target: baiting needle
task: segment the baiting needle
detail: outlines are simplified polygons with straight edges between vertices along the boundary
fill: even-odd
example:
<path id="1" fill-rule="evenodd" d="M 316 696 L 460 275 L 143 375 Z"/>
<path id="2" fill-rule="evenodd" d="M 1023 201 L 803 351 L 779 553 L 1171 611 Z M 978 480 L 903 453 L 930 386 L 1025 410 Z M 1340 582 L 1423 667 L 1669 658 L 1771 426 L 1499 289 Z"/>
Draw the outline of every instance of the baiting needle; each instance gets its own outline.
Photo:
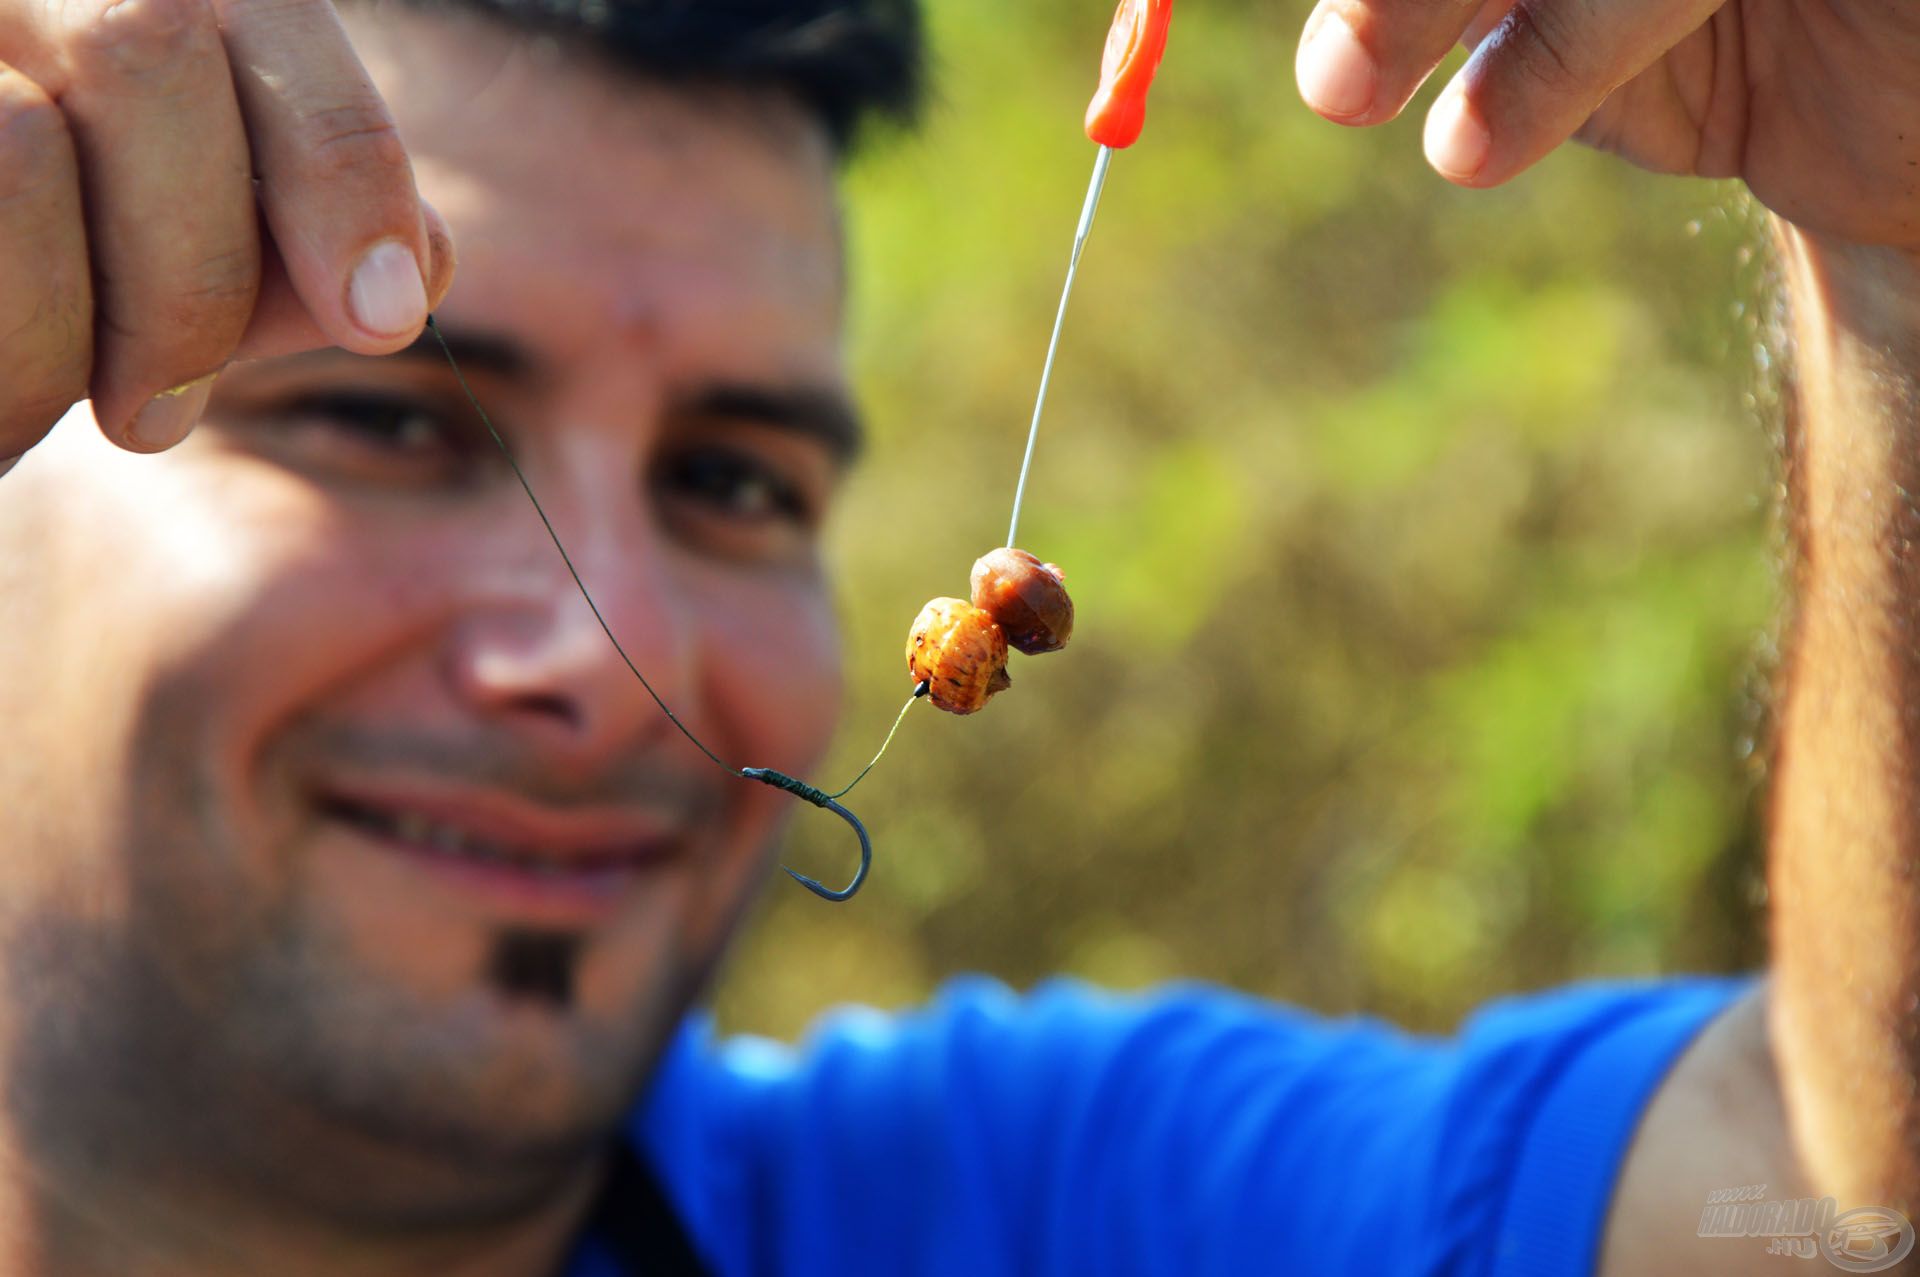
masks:
<path id="1" fill-rule="evenodd" d="M 1005 545 L 1016 546 L 1020 514 L 1061 335 L 1079 263 L 1092 227 L 1113 155 L 1113 148 L 1102 144 L 1099 149 L 1091 181 L 1075 237 L 1066 277 L 1044 363 L 1037 397 L 1015 493 L 1012 516 Z"/>
<path id="2" fill-rule="evenodd" d="M 1021 511 L 1065 319 L 1081 257 L 1092 228 L 1115 150 L 1132 146 L 1144 127 L 1146 97 L 1164 53 L 1173 0 L 1121 0 L 1105 48 L 1101 83 L 1089 107 L 1085 122 L 1086 135 L 1099 147 L 1075 236 L 1066 276 L 1043 367 L 1033 415 L 1018 478 L 1006 546 L 1016 546 Z"/>

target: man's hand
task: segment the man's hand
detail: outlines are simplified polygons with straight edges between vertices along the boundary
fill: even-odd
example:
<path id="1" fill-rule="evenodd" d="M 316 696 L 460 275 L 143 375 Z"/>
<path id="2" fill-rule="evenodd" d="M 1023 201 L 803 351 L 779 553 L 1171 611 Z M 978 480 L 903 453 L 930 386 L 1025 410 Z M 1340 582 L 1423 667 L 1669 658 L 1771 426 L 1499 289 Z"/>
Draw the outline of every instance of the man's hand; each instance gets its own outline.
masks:
<path id="1" fill-rule="evenodd" d="M 1322 0 L 1306 28 L 1296 68 L 1301 92 L 1316 112 L 1343 124 L 1371 124 L 1393 119 L 1457 40 L 1477 47 L 1473 58 L 1439 98 L 1428 119 L 1424 141 L 1429 160 L 1442 175 L 1465 186 L 1490 186 L 1512 178 L 1572 136 L 1656 171 L 1744 178 L 1759 200 L 1790 223 L 1817 236 L 1920 253 L 1920 5 L 1908 0 L 1607 0 Z"/>
<path id="2" fill-rule="evenodd" d="M 388 353 L 411 341 L 452 276 L 451 244 L 437 215 L 422 205 L 390 117 L 326 0 L 0 0 L 0 472 L 41 437 L 72 404 L 89 396 L 103 430 L 123 446 L 151 452 L 176 443 L 199 417 L 210 377 L 230 361 L 335 344 L 363 354 Z"/>
<path id="3" fill-rule="evenodd" d="M 1424 147 L 1434 168 L 1463 186 L 1498 185 L 1574 136 L 1656 171 L 1741 178 L 1775 216 L 1792 313 L 1792 384 L 1785 431 L 1794 599 L 1782 663 L 1769 821 L 1773 957 L 1764 1001 L 1756 995 L 1705 1033 L 1670 1075 L 1644 1117 L 1616 1184 L 1601 1271 L 1647 1277 L 1754 1272 L 1759 1251 L 1696 1235 L 1698 1214 L 1713 1190 L 1765 1181 L 1780 1198 L 1835 1196 L 1843 1209 L 1875 1205 L 1920 1214 L 1920 833 L 1915 800 L 1920 784 L 1920 556 L 1920 255 L 1920 0 L 1320 0 L 1297 59 L 1301 93 L 1322 116 L 1347 124 L 1391 120 L 1457 40 L 1476 50 L 1428 116 Z"/>

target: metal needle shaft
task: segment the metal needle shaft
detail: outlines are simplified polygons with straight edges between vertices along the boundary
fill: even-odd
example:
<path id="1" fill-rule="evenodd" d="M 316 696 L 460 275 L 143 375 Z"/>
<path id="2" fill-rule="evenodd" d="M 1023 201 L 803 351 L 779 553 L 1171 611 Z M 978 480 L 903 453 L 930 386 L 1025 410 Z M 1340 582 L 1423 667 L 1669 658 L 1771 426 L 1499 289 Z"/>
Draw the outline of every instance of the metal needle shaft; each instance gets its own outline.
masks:
<path id="1" fill-rule="evenodd" d="M 1093 224 L 1113 154 L 1111 147 L 1101 145 L 1076 233 L 1066 278 L 1044 364 L 1036 403 L 1017 484 L 1009 530 L 1005 544 L 1010 547 L 1016 546 L 1020 514 L 1064 322 L 1079 262 Z"/>

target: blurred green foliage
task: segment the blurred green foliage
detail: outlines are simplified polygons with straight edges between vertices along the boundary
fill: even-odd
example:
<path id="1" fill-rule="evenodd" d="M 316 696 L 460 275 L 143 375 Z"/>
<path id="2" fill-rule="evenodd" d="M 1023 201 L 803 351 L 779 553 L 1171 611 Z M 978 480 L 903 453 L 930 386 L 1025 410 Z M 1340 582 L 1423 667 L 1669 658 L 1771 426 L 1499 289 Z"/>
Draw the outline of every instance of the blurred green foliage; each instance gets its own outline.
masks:
<path id="1" fill-rule="evenodd" d="M 1435 1028 L 1486 997 L 1573 978 L 1748 966 L 1759 956 L 1758 749 L 1778 580 L 1771 428 L 1757 390 L 1758 226 L 1732 188 L 1648 177 L 1572 149 L 1497 193 L 1457 192 L 1423 167 L 1418 124 L 1441 76 L 1397 125 L 1348 132 L 1310 116 L 1291 87 L 1302 5 L 1182 0 L 1145 140 L 1118 158 L 1074 302 L 1021 531 L 1023 546 L 1063 566 L 1078 607 L 1078 632 L 1066 654 L 1013 661 L 1014 689 L 973 720 L 917 710 L 855 804 L 877 835 L 878 867 L 856 903 L 832 908 L 778 879 L 718 998 L 728 1025 L 790 1035 L 834 1002 L 909 1003 L 955 972 L 985 969 L 1022 985 L 1059 970 L 1122 987 L 1199 976 L 1334 1012 L 1364 1008 Z M 1110 11 L 1108 1 L 934 0 L 939 97 L 923 132 L 883 142 L 851 175 L 855 350 L 876 436 L 832 533 L 853 695 L 827 779 L 856 770 L 908 690 L 901 651 L 908 623 L 929 596 L 965 593 L 971 560 L 1003 539 L 1027 418 L 1092 152 L 1078 129 Z M 843 826 L 800 813 L 787 860 L 837 881 L 850 859 Z"/>

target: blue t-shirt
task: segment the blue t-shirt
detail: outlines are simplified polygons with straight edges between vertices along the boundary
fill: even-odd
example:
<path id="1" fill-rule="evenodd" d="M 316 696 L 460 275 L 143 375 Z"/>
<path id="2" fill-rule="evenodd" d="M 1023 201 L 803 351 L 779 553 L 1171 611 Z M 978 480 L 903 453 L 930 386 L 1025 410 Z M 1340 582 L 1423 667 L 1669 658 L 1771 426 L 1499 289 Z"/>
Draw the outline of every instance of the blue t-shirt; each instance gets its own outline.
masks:
<path id="1" fill-rule="evenodd" d="M 964 980 L 913 1014 L 835 1013 L 797 1050 L 756 1039 L 715 1040 L 705 1021 L 690 1022 L 664 1060 L 630 1132 L 703 1257 L 718 1277 L 1230 1277 L 1302 1271 L 1370 1277 L 1583 1277 L 1593 1270 L 1614 1181 L 1640 1115 L 1670 1065 L 1701 1028 L 1752 983 L 1718 980 L 1583 986 L 1490 1005 L 1448 1040 L 1417 1038 L 1367 1019 L 1330 1021 L 1220 990 L 1186 987 L 1123 997 L 1060 981 L 1020 997 L 989 981 Z M 618 1272 L 587 1237 L 569 1277 L 597 1277 Z"/>

